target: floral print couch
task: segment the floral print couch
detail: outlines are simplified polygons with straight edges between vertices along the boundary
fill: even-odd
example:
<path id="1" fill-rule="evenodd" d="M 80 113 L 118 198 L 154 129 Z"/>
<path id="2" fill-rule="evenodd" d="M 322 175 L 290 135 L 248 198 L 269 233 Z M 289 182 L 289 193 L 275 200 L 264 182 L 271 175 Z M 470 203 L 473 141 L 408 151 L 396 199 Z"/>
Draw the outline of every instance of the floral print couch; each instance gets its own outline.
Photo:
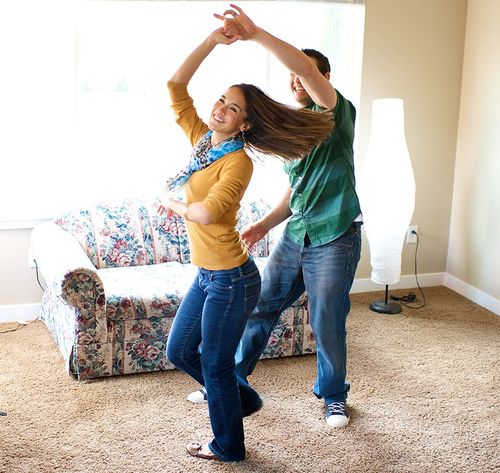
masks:
<path id="1" fill-rule="evenodd" d="M 33 229 L 31 240 L 32 253 L 46 285 L 41 305 L 41 317 L 63 355 L 68 372 L 80 380 L 116 375 L 171 369 L 175 367 L 165 357 L 165 347 L 172 322 L 181 301 L 195 276 L 196 268 L 190 262 L 185 226 L 182 218 L 161 216 L 156 213 L 157 203 L 132 199 L 113 203 L 98 204 L 63 215 L 53 221 L 41 223 Z M 306 295 L 283 313 L 262 357 L 271 358 L 316 352 L 316 348 L 309 320 Z M 269 208 L 262 202 L 243 203 L 239 213 L 239 227 L 260 218 Z M 262 271 L 276 235 L 269 235 L 251 250 L 258 265 Z"/>

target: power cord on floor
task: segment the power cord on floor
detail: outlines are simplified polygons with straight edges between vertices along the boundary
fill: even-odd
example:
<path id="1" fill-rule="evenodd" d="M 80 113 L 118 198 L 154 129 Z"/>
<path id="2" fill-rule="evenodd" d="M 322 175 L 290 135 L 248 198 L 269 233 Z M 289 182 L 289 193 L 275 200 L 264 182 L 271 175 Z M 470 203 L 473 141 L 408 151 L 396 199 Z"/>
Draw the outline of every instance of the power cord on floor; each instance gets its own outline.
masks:
<path id="1" fill-rule="evenodd" d="M 0 330 L 0 334 L 3 334 L 16 331 L 20 329 L 24 324 L 21 324 L 17 322 L 15 323 L 17 324 L 15 328 L 6 330 Z"/>
<path id="2" fill-rule="evenodd" d="M 390 295 L 391 299 L 401 302 L 402 304 L 411 309 L 421 309 L 426 305 L 426 301 L 424 293 L 419 283 L 418 277 L 417 262 L 417 258 L 419 242 L 419 236 L 417 231 L 413 230 L 412 232 L 416 237 L 415 260 L 414 262 L 416 283 L 422 297 L 422 303 L 419 302 L 415 293 L 411 292 L 405 296 L 398 296 Z M 415 302 L 419 305 L 409 305 Z"/>
<path id="3" fill-rule="evenodd" d="M 391 299 L 405 303 L 410 303 L 415 301 L 416 299 L 416 294 L 412 292 L 411 291 L 408 295 L 404 296 L 395 296 L 391 295 Z"/>
<path id="4" fill-rule="evenodd" d="M 32 320 L 25 322 L 14 322 L 12 323 L 16 323 L 16 327 L 15 327 L 11 329 L 4 330 L 0 330 L 0 334 L 3 334 L 17 331 L 26 326 L 30 325 L 38 320 L 39 320 L 39 315 L 38 317 Z"/>

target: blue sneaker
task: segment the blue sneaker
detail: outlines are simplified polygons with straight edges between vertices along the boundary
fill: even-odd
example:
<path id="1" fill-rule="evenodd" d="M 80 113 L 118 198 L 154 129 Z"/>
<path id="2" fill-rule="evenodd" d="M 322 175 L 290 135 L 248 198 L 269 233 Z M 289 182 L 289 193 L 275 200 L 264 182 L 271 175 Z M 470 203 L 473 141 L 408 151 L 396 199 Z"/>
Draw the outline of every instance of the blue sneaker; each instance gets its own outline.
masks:
<path id="1" fill-rule="evenodd" d="M 338 428 L 339 427 L 344 427 L 348 425 L 350 419 L 348 410 L 345 402 L 340 401 L 336 402 L 334 401 L 326 404 L 325 409 L 326 421 L 329 426 Z"/>

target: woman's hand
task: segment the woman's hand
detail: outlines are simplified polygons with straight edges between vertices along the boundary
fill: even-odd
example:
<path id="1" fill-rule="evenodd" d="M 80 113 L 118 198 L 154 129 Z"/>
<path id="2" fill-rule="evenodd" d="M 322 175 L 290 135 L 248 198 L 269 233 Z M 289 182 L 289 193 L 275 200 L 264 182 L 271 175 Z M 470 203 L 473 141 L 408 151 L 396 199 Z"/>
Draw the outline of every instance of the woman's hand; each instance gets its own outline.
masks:
<path id="1" fill-rule="evenodd" d="M 162 204 L 159 204 L 158 209 L 157 207 L 157 212 L 159 215 L 163 215 L 164 212 L 168 210 L 169 209 Z"/>
<path id="2" fill-rule="evenodd" d="M 168 219 L 172 217 L 173 215 L 173 211 L 169 208 L 168 204 L 166 204 L 160 203 L 157 208 L 157 212 L 160 216 L 167 212 L 166 217 Z"/>
<path id="3" fill-rule="evenodd" d="M 214 31 L 210 34 L 209 39 L 215 43 L 213 44 L 220 44 L 229 45 L 240 39 L 239 35 L 228 33 L 230 32 L 225 32 L 223 26 Z"/>
<path id="4" fill-rule="evenodd" d="M 223 26 L 224 34 L 233 37 L 237 37 L 242 40 L 249 40 L 253 38 L 258 31 L 258 27 L 253 22 L 243 11 L 241 8 L 234 4 L 230 4 L 231 9 L 226 10 L 223 15 L 218 14 L 214 14 L 215 17 L 223 21 Z"/>

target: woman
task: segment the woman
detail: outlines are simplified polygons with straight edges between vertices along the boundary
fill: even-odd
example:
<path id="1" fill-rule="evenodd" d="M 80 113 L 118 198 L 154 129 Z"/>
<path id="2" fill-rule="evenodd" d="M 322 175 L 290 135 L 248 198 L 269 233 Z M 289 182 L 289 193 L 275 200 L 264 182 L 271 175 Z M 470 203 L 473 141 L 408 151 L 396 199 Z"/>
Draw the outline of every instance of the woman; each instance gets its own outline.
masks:
<path id="1" fill-rule="evenodd" d="M 192 263 L 199 267 L 197 277 L 180 305 L 172 326 L 167 345 L 167 357 L 174 365 L 188 374 L 206 388 L 210 420 L 214 437 L 209 444 L 190 443 L 187 447 L 189 454 L 200 458 L 227 461 L 242 461 L 245 456 L 243 425 L 242 417 L 257 411 L 260 405 L 250 412 L 242 412 L 238 385 L 234 369 L 234 356 L 248 317 L 256 305 L 260 291 L 260 274 L 236 230 L 237 210 L 252 175 L 253 165 L 244 148 L 273 155 L 285 160 L 301 158 L 328 136 L 333 126 L 332 115 L 295 109 L 275 102 L 255 86 L 244 84 L 235 85 L 226 90 L 213 107 L 207 125 L 199 118 L 187 90 L 187 85 L 202 62 L 218 44 L 230 44 L 239 38 L 225 36 L 221 27 L 210 34 L 187 58 L 174 74 L 168 84 L 177 123 L 181 126 L 194 146 L 189 166 L 176 177 L 167 181 L 168 191 L 185 184 L 186 202 L 169 199 L 158 208 L 160 214 L 167 210 L 182 216 L 186 221 Z M 198 349 L 202 342 L 203 350 Z"/>

